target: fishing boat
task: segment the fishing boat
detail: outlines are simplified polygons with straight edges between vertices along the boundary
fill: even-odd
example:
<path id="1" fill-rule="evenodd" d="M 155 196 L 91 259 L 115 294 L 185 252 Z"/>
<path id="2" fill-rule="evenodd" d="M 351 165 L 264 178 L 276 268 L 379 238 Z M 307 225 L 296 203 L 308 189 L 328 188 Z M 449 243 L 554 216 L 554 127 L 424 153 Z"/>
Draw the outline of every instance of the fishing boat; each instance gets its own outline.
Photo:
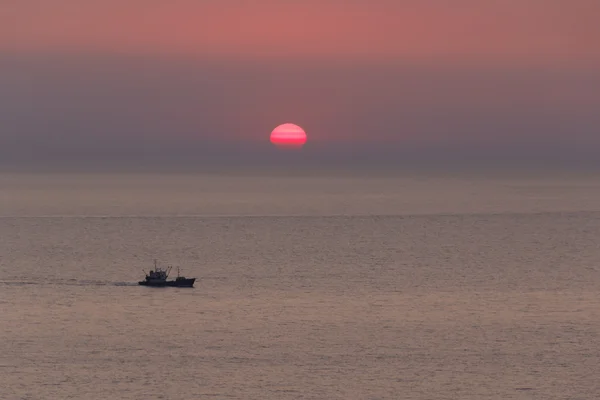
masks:
<path id="1" fill-rule="evenodd" d="M 139 285 L 157 287 L 193 287 L 196 278 L 187 278 L 179 275 L 179 267 L 178 270 L 178 274 L 175 280 L 168 280 L 169 274 L 172 268 L 173 267 L 168 267 L 166 270 L 158 266 L 156 260 L 154 260 L 154 269 L 148 272 L 147 274 L 144 270 L 145 276 L 145 280 L 139 281 Z"/>

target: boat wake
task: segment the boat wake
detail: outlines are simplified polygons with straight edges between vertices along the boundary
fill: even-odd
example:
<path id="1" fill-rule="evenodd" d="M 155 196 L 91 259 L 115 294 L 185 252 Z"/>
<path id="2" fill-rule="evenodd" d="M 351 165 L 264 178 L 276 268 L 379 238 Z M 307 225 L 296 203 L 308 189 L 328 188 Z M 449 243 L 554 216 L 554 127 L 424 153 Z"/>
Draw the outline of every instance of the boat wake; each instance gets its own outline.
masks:
<path id="1" fill-rule="evenodd" d="M 62 279 L 50 280 L 46 279 L 44 282 L 30 281 L 19 280 L 9 281 L 0 281 L 0 285 L 15 286 L 26 286 L 30 285 L 51 286 L 119 286 L 139 286 L 135 283 L 129 282 L 99 281 L 100 280 L 76 280 L 72 279 L 66 280 Z"/>

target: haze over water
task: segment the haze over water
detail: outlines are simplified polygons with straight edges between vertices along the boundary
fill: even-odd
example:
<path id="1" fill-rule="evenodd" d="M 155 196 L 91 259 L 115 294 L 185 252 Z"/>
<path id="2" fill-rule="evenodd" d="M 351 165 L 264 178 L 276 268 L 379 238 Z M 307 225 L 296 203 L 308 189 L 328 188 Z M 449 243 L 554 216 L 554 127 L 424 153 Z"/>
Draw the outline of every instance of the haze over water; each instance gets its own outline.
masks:
<path id="1" fill-rule="evenodd" d="M 597 295 L 600 285 L 600 180 L 598 174 L 494 175 L 386 174 L 277 173 L 158 174 L 8 174 L 0 174 L 0 399 L 188 399 L 192 398 L 271 399 L 587 399 L 596 398 L 600 328 Z M 136 285 L 155 259 L 182 268 L 183 275 L 197 278 L 195 289 L 153 289 Z"/>

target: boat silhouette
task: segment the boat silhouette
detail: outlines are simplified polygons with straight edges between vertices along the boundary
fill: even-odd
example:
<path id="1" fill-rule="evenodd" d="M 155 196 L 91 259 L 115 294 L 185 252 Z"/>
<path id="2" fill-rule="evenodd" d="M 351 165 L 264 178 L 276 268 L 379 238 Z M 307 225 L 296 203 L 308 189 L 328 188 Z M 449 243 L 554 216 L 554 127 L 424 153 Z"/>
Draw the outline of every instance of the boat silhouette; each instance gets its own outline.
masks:
<path id="1" fill-rule="evenodd" d="M 173 267 L 168 267 L 166 270 L 158 266 L 156 260 L 154 260 L 154 270 L 152 270 L 147 274 L 144 270 L 145 276 L 145 280 L 139 281 L 139 285 L 157 287 L 193 287 L 196 278 L 187 278 L 179 275 L 179 267 L 178 270 L 178 274 L 175 280 L 168 280 L 169 274 L 172 268 Z"/>

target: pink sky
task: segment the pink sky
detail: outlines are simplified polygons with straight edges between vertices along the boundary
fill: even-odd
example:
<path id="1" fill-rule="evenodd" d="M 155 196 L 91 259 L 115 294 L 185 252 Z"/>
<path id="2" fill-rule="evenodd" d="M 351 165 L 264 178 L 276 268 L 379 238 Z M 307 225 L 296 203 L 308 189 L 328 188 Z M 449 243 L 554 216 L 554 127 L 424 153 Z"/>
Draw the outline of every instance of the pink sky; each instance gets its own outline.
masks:
<path id="1" fill-rule="evenodd" d="M 405 60 L 440 59 L 471 61 L 475 60 L 508 63 L 587 63 L 600 61 L 600 1 L 593 0 L 329 0 L 274 1 L 270 0 L 241 1 L 227 0 L 173 0 L 169 1 L 129 0 L 84 1 L 80 0 L 9 0 L 0 7 L 0 50 L 23 51 L 56 51 L 166 54 L 263 58 L 325 56 L 331 58 L 353 57 L 368 60 Z"/>
<path id="2" fill-rule="evenodd" d="M 420 159 L 422 154 L 474 155 L 484 158 L 492 154 L 579 158 L 583 152 L 596 160 L 600 145 L 600 0 L 168 0 L 0 0 L 0 160 L 17 155 L 28 161 L 36 148 L 41 157 L 129 156 L 134 153 L 144 160 L 153 152 L 177 159 L 185 152 L 220 158 L 236 146 L 242 154 L 262 159 L 255 151 L 271 152 L 270 133 L 278 124 L 293 122 L 305 129 L 309 138 L 303 152 L 370 154 L 376 160 L 382 153 L 394 158 L 403 153 Z"/>

